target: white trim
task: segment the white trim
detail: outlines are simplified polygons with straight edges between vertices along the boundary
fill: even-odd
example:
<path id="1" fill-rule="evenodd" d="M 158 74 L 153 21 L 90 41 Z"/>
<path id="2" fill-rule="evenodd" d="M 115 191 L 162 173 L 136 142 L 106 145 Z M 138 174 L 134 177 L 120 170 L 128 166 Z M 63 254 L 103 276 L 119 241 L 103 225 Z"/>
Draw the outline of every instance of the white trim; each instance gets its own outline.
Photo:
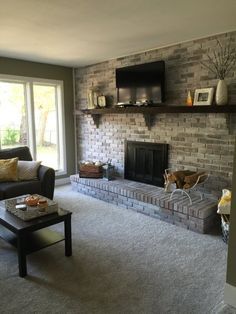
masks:
<path id="1" fill-rule="evenodd" d="M 23 81 L 28 82 L 32 82 L 35 84 L 39 84 L 43 83 L 45 84 L 52 85 L 52 86 L 56 84 L 63 84 L 63 80 L 46 79 L 42 78 L 32 77 L 21 76 L 2 74 L 0 72 L 0 77 L 2 81 L 14 82 L 18 83 L 22 83 Z"/>
<path id="2" fill-rule="evenodd" d="M 77 120 L 77 116 L 75 115 L 73 115 L 74 119 L 74 140 L 75 156 L 75 168 L 76 174 L 78 171 L 78 157 L 77 150 L 78 152 L 77 139 L 77 125 L 76 127 Z M 74 113 L 76 110 L 76 102 L 75 85 L 75 70 L 74 67 L 72 72 L 73 76 L 73 105 Z"/>
<path id="3" fill-rule="evenodd" d="M 36 151 L 36 141 L 35 122 L 35 118 L 34 103 L 33 86 L 32 82 L 28 82 L 26 83 L 27 89 L 27 105 L 28 119 L 27 124 L 28 122 L 29 134 L 29 139 L 30 149 L 32 154 L 33 160 L 37 160 Z"/>
<path id="4" fill-rule="evenodd" d="M 59 186 L 64 185 L 70 183 L 70 178 L 68 177 L 64 178 L 58 179 L 55 180 L 55 186 Z"/>
<path id="5" fill-rule="evenodd" d="M 57 84 L 56 88 L 57 102 L 57 113 L 58 117 L 57 121 L 58 125 L 57 126 L 59 153 L 61 166 L 64 168 L 58 171 L 60 172 L 62 171 L 66 173 L 67 173 L 67 165 L 66 144 L 65 125 L 65 114 L 64 95 L 64 85 L 62 81 L 61 84 Z"/>
<path id="6" fill-rule="evenodd" d="M 55 170 L 55 175 L 56 177 L 64 175 L 67 175 L 67 171 L 63 170 Z"/>
<path id="7" fill-rule="evenodd" d="M 224 302 L 236 308 L 236 287 L 231 285 L 227 283 L 225 284 L 224 297 Z"/>

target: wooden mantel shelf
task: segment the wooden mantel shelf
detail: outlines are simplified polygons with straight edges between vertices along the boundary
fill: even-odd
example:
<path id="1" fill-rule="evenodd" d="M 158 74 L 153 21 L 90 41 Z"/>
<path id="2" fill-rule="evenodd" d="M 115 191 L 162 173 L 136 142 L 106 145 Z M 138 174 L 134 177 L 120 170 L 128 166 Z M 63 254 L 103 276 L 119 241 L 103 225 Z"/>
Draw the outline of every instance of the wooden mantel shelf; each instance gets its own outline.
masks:
<path id="1" fill-rule="evenodd" d="M 144 106 L 140 107 L 136 106 L 122 107 L 103 108 L 99 109 L 90 109 L 78 110 L 74 113 L 76 114 L 114 114 L 137 113 L 148 113 L 152 114 L 165 113 L 236 113 L 236 105 L 231 105 L 219 106 L 215 105 L 207 106 L 168 106 L 162 105 L 164 106 L 160 106 L 152 107 L 148 106 L 144 107 Z"/>
<path id="2" fill-rule="evenodd" d="M 75 115 L 91 114 L 92 117 L 97 128 L 99 125 L 100 116 L 106 114 L 117 114 L 136 113 L 140 113 L 144 116 L 147 126 L 150 130 L 151 124 L 151 119 L 153 115 L 161 113 L 236 113 L 236 105 L 231 105 L 219 106 L 215 105 L 207 106 L 167 106 L 163 105 L 161 106 L 157 106 L 153 107 L 149 106 L 144 107 L 144 106 L 140 107 L 136 106 L 122 107 L 103 108 L 99 109 L 92 109 L 76 110 Z"/>

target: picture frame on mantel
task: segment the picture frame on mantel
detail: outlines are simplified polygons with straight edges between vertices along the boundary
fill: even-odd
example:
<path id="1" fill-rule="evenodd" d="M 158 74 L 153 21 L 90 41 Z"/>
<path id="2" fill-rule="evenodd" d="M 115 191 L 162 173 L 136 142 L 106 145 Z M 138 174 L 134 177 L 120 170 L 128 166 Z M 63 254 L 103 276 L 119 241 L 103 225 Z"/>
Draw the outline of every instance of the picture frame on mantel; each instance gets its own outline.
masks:
<path id="1" fill-rule="evenodd" d="M 213 98 L 214 92 L 214 88 L 204 88 L 202 89 L 196 89 L 194 95 L 194 100 L 193 105 L 200 106 L 207 106 L 212 105 Z"/>

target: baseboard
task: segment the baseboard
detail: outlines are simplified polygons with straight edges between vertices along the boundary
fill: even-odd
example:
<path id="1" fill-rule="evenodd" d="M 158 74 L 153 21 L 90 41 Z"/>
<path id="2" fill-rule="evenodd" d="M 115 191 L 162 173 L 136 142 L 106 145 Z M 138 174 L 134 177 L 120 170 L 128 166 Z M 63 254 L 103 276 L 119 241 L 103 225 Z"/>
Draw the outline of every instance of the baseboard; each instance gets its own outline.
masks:
<path id="1" fill-rule="evenodd" d="M 224 302 L 227 304 L 232 306 L 236 308 L 236 287 L 231 285 L 227 283 L 225 284 L 224 297 Z"/>
<path id="2" fill-rule="evenodd" d="M 70 178 L 68 177 L 64 178 L 58 179 L 55 180 L 55 186 L 59 186 L 64 185 L 70 183 Z"/>

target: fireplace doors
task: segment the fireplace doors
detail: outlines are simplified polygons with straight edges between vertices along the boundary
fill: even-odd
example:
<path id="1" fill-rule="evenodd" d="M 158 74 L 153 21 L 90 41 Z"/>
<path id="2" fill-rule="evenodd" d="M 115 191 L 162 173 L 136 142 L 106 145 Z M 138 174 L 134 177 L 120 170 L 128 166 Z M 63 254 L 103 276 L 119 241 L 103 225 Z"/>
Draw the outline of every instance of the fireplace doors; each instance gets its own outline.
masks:
<path id="1" fill-rule="evenodd" d="M 168 144 L 153 143 L 130 141 L 126 141 L 125 146 L 125 179 L 127 179 L 145 183 L 163 187 L 164 183 L 163 175 L 166 168 L 168 168 Z"/>

